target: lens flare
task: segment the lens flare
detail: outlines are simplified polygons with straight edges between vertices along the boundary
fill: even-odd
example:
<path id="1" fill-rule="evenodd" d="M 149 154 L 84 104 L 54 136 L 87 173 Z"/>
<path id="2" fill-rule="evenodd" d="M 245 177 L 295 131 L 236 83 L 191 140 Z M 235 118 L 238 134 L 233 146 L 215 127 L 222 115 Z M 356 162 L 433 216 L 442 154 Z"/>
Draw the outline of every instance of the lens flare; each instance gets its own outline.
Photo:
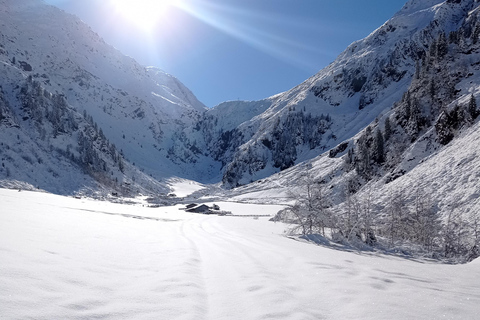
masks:
<path id="1" fill-rule="evenodd" d="M 165 17 L 166 13 L 170 7 L 178 5 L 181 0 L 109 0 L 112 6 L 120 16 L 142 30 L 146 32 L 152 31 L 153 28 Z"/>

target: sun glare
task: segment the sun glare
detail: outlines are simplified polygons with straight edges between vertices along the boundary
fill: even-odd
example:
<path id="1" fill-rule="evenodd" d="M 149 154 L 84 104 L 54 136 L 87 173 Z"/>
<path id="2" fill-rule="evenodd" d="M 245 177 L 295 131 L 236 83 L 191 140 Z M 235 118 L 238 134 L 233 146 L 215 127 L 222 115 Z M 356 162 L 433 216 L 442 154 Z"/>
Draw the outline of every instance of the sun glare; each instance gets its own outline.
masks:
<path id="1" fill-rule="evenodd" d="M 146 32 L 151 31 L 165 16 L 166 11 L 171 7 L 177 5 L 182 0 L 109 0 L 117 12 L 117 13 L 134 25 Z"/>

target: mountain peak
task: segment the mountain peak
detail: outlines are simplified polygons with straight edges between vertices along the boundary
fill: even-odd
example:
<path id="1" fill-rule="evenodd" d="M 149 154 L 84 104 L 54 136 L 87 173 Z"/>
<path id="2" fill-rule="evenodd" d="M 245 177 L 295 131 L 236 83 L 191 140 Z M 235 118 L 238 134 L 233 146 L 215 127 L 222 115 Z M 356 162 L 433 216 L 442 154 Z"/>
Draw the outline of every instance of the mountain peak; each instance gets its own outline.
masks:
<path id="1" fill-rule="evenodd" d="M 435 6 L 443 3 L 447 1 L 443 0 L 409 0 L 403 7 L 396 15 L 407 15 L 420 11 L 427 10 Z"/>

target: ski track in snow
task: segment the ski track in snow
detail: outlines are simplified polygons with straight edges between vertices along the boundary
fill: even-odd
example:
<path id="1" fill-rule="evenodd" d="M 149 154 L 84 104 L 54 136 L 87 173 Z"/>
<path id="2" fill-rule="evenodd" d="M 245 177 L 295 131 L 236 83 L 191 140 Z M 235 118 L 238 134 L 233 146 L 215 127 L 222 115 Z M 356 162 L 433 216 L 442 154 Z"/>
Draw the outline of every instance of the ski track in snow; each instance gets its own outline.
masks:
<path id="1" fill-rule="evenodd" d="M 480 260 L 467 265 L 445 265 L 376 254 L 335 250 L 283 237 L 284 224 L 269 222 L 266 218 L 224 217 L 192 214 L 181 211 L 177 207 L 151 208 L 61 197 L 48 194 L 0 189 L 0 319 L 299 319 L 475 319 L 480 303 Z M 256 209 L 259 214 L 275 207 L 248 205 L 249 212 Z M 234 214 L 246 210 L 243 204 L 229 204 Z"/>

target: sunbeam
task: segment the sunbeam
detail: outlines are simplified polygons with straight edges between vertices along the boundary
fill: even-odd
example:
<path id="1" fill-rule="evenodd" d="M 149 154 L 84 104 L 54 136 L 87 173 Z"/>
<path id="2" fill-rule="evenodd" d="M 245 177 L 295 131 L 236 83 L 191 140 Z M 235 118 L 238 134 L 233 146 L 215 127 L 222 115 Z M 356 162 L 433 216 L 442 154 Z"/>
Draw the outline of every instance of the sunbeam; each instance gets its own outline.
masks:
<path id="1" fill-rule="evenodd" d="M 302 53 L 326 56 L 332 55 L 328 50 L 322 50 L 312 45 L 307 45 L 293 39 L 293 36 L 288 36 L 288 29 L 294 27 L 297 29 L 303 29 L 306 34 L 313 26 L 291 16 L 282 16 L 264 12 L 263 14 L 255 11 L 221 4 L 215 4 L 210 2 L 199 0 L 187 2 L 183 2 L 178 6 L 183 10 L 196 18 L 213 27 L 275 58 L 306 70 L 310 70 L 314 69 L 317 63 L 308 59 L 304 59 Z M 278 35 L 280 29 L 285 29 L 285 36 Z"/>

